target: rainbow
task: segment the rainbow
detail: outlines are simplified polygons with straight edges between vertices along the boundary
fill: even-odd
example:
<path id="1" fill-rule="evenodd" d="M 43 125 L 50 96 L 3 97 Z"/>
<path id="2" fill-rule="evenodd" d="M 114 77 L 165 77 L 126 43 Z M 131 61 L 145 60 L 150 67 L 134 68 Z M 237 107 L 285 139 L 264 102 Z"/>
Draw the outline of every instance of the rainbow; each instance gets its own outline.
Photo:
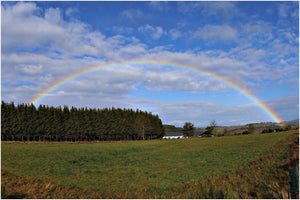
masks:
<path id="1" fill-rule="evenodd" d="M 77 71 L 66 76 L 61 79 L 48 87 L 41 92 L 36 95 L 28 104 L 33 104 L 36 106 L 44 99 L 50 94 L 72 81 L 95 72 L 108 68 L 112 68 L 126 66 L 148 66 L 155 67 L 162 66 L 174 68 L 182 69 L 197 73 L 214 79 L 221 83 L 226 85 L 236 90 L 256 104 L 269 118 L 278 123 L 281 123 L 282 121 L 279 116 L 264 103 L 257 98 L 248 91 L 236 84 L 210 71 L 204 69 L 200 69 L 194 66 L 178 62 L 166 61 L 141 60 L 140 60 L 134 60 L 134 61 L 114 63 L 108 63 L 100 65 L 90 67 Z"/>

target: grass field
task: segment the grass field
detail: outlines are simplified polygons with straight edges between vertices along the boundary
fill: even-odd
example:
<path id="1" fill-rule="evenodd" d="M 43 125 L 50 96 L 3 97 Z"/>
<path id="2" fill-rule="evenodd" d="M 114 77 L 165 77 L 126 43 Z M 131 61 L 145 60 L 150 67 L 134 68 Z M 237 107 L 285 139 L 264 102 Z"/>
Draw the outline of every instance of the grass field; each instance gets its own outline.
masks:
<path id="1" fill-rule="evenodd" d="M 37 198 L 262 198 L 288 198 L 288 165 L 298 165 L 298 131 L 276 133 L 238 136 L 203 138 L 197 138 L 178 140 L 164 140 L 98 143 L 2 143 L 1 150 L 2 184 L 1 182 L 2 193 L 8 197 Z"/>

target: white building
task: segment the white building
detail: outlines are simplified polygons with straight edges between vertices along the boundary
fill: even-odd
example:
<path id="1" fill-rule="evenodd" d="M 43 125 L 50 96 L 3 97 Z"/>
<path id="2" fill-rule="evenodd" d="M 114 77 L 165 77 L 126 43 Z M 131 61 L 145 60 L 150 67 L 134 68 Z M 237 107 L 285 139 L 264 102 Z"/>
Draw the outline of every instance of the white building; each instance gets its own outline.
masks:
<path id="1" fill-rule="evenodd" d="M 183 136 L 164 136 L 163 139 L 182 139 L 186 137 Z"/>

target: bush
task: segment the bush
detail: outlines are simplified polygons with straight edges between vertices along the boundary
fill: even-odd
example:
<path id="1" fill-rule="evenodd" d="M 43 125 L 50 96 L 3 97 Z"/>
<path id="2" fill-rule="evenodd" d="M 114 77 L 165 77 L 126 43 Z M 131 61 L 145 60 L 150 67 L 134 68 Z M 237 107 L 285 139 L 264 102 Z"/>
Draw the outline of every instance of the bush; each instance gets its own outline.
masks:
<path id="1" fill-rule="evenodd" d="M 204 137 L 209 137 L 213 136 L 213 133 L 210 131 L 206 131 L 201 135 Z"/>
<path id="2" fill-rule="evenodd" d="M 275 131 L 278 132 L 284 131 L 283 128 L 275 128 Z"/>
<path id="3" fill-rule="evenodd" d="M 270 133 L 274 132 L 274 129 L 268 128 L 270 129 L 265 129 L 261 132 L 264 133 Z M 277 131 L 276 130 L 276 132 L 277 132 Z"/>
<path id="4" fill-rule="evenodd" d="M 246 135 L 249 134 L 249 131 L 246 131 L 242 132 L 242 135 Z"/>
<path id="5" fill-rule="evenodd" d="M 194 136 L 194 132 L 195 128 L 194 129 L 194 124 L 193 124 L 190 122 L 185 122 L 183 129 L 183 134 L 185 137 L 189 137 Z"/>

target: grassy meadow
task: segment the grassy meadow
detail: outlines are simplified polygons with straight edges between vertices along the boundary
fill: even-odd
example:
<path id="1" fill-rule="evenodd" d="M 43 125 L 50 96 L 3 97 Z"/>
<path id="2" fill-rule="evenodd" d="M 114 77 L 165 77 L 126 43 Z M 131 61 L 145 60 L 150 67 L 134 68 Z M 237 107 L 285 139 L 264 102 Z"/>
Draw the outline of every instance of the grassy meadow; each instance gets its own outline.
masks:
<path id="1" fill-rule="evenodd" d="M 44 143 L 2 142 L 1 150 L 2 184 L 1 182 L 2 197 L 11 198 L 15 197 L 28 198 L 288 198 L 288 167 L 292 165 L 298 165 L 298 139 L 299 135 L 297 131 L 275 133 L 205 138 L 196 138 L 177 140 L 160 140 L 144 141 L 84 143 Z"/>

